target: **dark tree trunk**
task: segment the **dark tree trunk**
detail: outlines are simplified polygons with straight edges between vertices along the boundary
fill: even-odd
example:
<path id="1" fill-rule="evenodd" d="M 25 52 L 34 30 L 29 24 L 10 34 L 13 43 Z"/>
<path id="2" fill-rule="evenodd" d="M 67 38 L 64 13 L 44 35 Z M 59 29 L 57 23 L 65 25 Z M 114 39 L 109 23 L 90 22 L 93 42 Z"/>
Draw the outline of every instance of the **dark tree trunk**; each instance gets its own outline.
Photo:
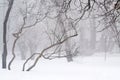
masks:
<path id="1" fill-rule="evenodd" d="M 9 17 L 13 4 L 14 0 L 9 0 L 9 3 L 8 8 L 6 12 L 5 18 L 3 24 L 3 48 L 2 61 L 2 68 L 5 69 L 6 67 L 6 65 L 7 61 L 6 63 L 7 53 L 7 44 L 6 40 L 7 30 L 7 25 Z"/>

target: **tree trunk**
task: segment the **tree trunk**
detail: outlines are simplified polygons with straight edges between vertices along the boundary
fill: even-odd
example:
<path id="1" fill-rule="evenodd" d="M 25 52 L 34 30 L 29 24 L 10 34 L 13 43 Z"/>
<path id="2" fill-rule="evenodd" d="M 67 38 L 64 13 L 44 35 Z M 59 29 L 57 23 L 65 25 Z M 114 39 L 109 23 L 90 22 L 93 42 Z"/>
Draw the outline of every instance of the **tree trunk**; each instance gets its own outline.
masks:
<path id="1" fill-rule="evenodd" d="M 21 52 L 21 60 L 25 60 L 26 58 L 26 53 L 25 52 Z"/>
<path id="2" fill-rule="evenodd" d="M 70 26 L 66 26 L 68 25 L 64 23 L 63 17 L 65 17 L 65 14 L 63 13 L 61 13 L 58 18 L 59 26 L 60 28 L 61 26 L 61 31 L 63 35 L 64 33 L 64 38 L 65 40 L 68 36 L 69 35 L 65 32 L 67 32 L 66 28 Z M 65 50 L 67 57 L 66 57 L 68 62 L 69 62 L 73 61 L 72 56 L 72 54 L 70 48 L 70 43 L 68 39 L 65 43 Z"/>
<path id="3" fill-rule="evenodd" d="M 9 0 L 9 3 L 7 11 L 5 17 L 3 25 L 3 48 L 2 61 L 2 68 L 5 69 L 6 67 L 7 61 L 6 63 L 7 53 L 7 43 L 6 39 L 7 33 L 7 25 L 9 17 L 13 4 L 14 0 Z"/>
<path id="4" fill-rule="evenodd" d="M 90 42 L 90 47 L 93 51 L 96 47 L 96 31 L 95 20 L 93 12 L 92 14 L 92 18 L 90 20 L 90 35 L 91 33 Z"/>
<path id="5" fill-rule="evenodd" d="M 72 53 L 71 53 L 69 40 L 65 42 L 66 53 L 67 57 L 67 61 L 69 62 L 73 61 L 72 57 Z M 66 36 L 66 38 L 67 38 L 67 37 Z"/>

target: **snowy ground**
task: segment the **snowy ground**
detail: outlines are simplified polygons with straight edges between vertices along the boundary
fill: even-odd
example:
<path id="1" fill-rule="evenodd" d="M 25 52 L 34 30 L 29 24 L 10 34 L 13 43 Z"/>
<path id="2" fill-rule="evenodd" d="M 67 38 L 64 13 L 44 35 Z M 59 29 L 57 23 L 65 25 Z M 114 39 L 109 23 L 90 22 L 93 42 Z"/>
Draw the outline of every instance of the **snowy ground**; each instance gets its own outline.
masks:
<path id="1" fill-rule="evenodd" d="M 9 70 L 4 70 L 0 69 L 0 80 L 120 80 L 120 56 L 109 56 L 105 62 L 104 57 L 100 56 L 99 57 L 93 56 L 91 57 L 79 57 L 74 59 L 74 62 L 68 63 L 67 63 L 66 59 L 55 59 L 50 61 L 48 60 L 41 59 L 35 68 L 29 72 L 23 72 L 21 71 L 22 67 L 23 61 L 16 60 L 13 64 L 12 69 L 14 70 L 8 71 Z M 0 65 L 1 67 L 1 63 Z M 28 65 L 30 65 L 29 63 Z"/>

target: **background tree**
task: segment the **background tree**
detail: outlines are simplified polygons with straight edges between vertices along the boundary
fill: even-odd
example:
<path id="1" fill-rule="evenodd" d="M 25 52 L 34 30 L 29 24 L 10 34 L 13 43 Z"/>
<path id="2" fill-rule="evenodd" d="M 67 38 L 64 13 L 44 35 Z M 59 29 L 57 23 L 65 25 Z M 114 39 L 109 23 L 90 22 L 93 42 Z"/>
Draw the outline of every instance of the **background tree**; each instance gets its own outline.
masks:
<path id="1" fill-rule="evenodd" d="M 21 38 L 18 42 L 18 44 L 17 44 L 20 51 L 20 55 L 22 60 L 25 60 L 27 57 L 28 48 L 27 44 L 25 40 Z"/>

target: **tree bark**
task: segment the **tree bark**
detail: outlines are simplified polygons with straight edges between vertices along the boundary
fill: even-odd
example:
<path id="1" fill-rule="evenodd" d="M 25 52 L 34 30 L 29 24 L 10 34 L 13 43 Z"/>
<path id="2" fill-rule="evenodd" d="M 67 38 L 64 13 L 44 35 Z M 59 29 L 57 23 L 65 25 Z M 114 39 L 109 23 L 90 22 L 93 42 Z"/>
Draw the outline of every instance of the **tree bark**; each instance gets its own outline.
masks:
<path id="1" fill-rule="evenodd" d="M 9 3 L 8 8 L 6 12 L 5 18 L 3 24 L 3 48 L 2 61 L 2 68 L 5 69 L 6 67 L 7 61 L 6 63 L 7 55 L 7 43 L 6 39 L 7 33 L 7 25 L 9 17 L 13 4 L 14 0 L 9 0 Z"/>

